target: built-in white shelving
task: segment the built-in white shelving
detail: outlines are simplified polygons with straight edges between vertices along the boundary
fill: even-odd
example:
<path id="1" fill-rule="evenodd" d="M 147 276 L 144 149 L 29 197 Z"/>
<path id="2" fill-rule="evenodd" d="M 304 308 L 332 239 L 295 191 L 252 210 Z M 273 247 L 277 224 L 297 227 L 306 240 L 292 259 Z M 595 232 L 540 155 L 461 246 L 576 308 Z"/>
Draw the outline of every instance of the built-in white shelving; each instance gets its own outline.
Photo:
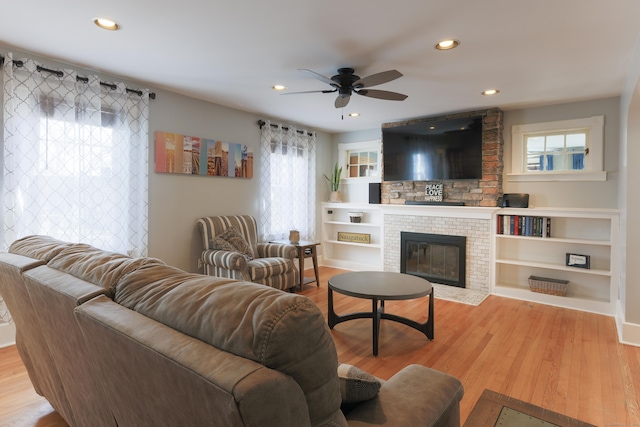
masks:
<path id="1" fill-rule="evenodd" d="M 383 270 L 383 246 L 382 242 L 383 236 L 383 220 L 382 211 L 379 205 L 375 205 L 351 203 L 322 203 L 322 228 L 323 264 L 328 266 L 353 270 L 362 270 L 379 271 Z M 338 232 L 369 234 L 371 243 L 346 242 L 338 240 Z M 361 222 L 357 223 L 349 221 L 349 212 L 359 212 L 363 214 Z"/>
<path id="2" fill-rule="evenodd" d="M 612 209 L 547 208 L 483 208 L 463 207 L 449 208 L 437 207 L 376 205 L 352 203 L 322 203 L 322 237 L 324 265 L 353 270 L 384 270 L 384 227 L 386 215 L 421 215 L 462 218 L 486 218 L 490 236 L 490 247 L 485 255 L 490 264 L 489 291 L 497 295 L 608 315 L 615 315 L 618 296 L 619 264 L 619 211 Z M 544 237 L 498 233 L 498 216 L 542 217 L 550 219 L 550 233 Z M 530 291 L 528 279 L 531 275 L 569 281 L 568 290 L 565 296 L 550 295 Z M 363 233 L 371 235 L 370 243 L 358 243 L 338 241 L 338 232 Z M 567 253 L 590 256 L 590 269 L 565 265 Z M 354 223 L 349 221 L 349 212 L 363 212 L 362 222 Z"/>
<path id="3" fill-rule="evenodd" d="M 614 315 L 618 289 L 618 264 L 619 214 L 617 210 L 605 209 L 567 209 L 545 208 L 513 209 L 508 208 L 494 211 L 492 224 L 493 282 L 492 293 L 499 295 L 548 304 L 610 315 Z M 548 218 L 551 224 L 549 237 L 539 237 L 501 233 L 499 229 L 499 216 L 503 217 L 502 222 L 512 216 L 525 217 L 529 216 Z M 529 289 L 528 278 L 533 275 L 570 281 L 566 296 L 549 295 L 533 292 Z M 590 259 L 590 268 L 566 266 L 566 253 L 588 255 Z"/>

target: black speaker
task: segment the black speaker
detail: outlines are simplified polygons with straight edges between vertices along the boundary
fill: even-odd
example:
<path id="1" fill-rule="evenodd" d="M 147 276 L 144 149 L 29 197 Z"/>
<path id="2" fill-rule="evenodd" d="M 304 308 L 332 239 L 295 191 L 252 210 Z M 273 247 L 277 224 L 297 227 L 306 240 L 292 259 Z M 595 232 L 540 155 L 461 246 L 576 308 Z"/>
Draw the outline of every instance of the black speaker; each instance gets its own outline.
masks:
<path id="1" fill-rule="evenodd" d="M 381 183 L 369 183 L 369 204 L 380 204 L 381 202 Z"/>
<path id="2" fill-rule="evenodd" d="M 526 208 L 528 208 L 529 200 L 529 194 L 525 193 L 509 193 L 503 195 L 502 200 L 499 204 L 499 207 Z"/>

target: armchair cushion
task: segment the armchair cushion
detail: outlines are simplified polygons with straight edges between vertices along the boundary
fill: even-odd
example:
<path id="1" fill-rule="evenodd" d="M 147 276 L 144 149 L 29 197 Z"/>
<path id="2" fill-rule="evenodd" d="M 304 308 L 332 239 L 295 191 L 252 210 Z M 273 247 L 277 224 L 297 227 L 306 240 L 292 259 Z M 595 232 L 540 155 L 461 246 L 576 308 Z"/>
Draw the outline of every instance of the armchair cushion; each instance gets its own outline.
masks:
<path id="1" fill-rule="evenodd" d="M 215 236 L 210 243 L 211 249 L 215 249 L 241 253 L 249 260 L 254 259 L 254 254 L 252 248 L 237 228 L 233 226 L 231 226 L 221 233 Z"/>
<path id="2" fill-rule="evenodd" d="M 382 383 L 374 376 L 352 365 L 341 363 L 338 367 L 337 371 L 339 380 L 340 391 L 343 404 L 356 403 L 371 399 L 377 395 Z"/>
<path id="3" fill-rule="evenodd" d="M 250 276 L 254 280 L 260 280 L 269 277 L 282 275 L 292 270 L 294 267 L 291 261 L 284 258 L 259 258 L 249 261 L 247 264 Z"/>
<path id="4" fill-rule="evenodd" d="M 257 243 L 257 258 L 267 258 L 278 257 L 285 258 L 293 260 L 298 256 L 296 247 L 292 245 L 272 243 Z"/>

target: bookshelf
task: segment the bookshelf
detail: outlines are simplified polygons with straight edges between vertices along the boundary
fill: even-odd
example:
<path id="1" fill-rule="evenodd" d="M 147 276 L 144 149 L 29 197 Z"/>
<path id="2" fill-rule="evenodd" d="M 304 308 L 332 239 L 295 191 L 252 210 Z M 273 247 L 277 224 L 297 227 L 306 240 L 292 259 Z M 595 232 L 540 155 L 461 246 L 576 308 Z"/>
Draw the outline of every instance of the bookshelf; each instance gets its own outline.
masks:
<path id="1" fill-rule="evenodd" d="M 383 217 L 382 210 L 379 205 L 375 205 L 352 203 L 322 203 L 322 231 L 323 265 L 351 270 L 383 271 L 383 248 L 382 239 Z M 351 242 L 338 240 L 338 232 L 366 234 L 370 235 L 370 243 Z M 362 212 L 363 216 L 360 223 L 350 222 L 349 212 Z"/>
<path id="2" fill-rule="evenodd" d="M 515 209 L 506 208 L 494 211 L 492 223 L 493 283 L 492 294 L 610 315 L 614 315 L 617 296 L 619 220 L 619 211 L 610 209 L 581 209 L 539 208 Z M 533 292 L 529 289 L 528 278 L 532 275 L 570 281 L 566 296 L 549 295 Z M 590 256 L 590 269 L 566 265 L 566 253 Z M 529 225 L 523 227 L 522 221 Z"/>

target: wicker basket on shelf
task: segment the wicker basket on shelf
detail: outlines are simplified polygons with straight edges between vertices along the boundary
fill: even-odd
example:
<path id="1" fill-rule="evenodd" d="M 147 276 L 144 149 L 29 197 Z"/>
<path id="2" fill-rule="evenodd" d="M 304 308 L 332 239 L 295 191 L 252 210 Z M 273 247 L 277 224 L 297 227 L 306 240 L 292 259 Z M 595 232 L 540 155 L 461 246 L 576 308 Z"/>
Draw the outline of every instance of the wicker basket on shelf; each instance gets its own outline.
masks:
<path id="1" fill-rule="evenodd" d="M 528 280 L 531 291 L 540 293 L 553 295 L 560 296 L 565 296 L 568 288 L 569 281 L 565 280 L 535 276 L 530 276 Z"/>

